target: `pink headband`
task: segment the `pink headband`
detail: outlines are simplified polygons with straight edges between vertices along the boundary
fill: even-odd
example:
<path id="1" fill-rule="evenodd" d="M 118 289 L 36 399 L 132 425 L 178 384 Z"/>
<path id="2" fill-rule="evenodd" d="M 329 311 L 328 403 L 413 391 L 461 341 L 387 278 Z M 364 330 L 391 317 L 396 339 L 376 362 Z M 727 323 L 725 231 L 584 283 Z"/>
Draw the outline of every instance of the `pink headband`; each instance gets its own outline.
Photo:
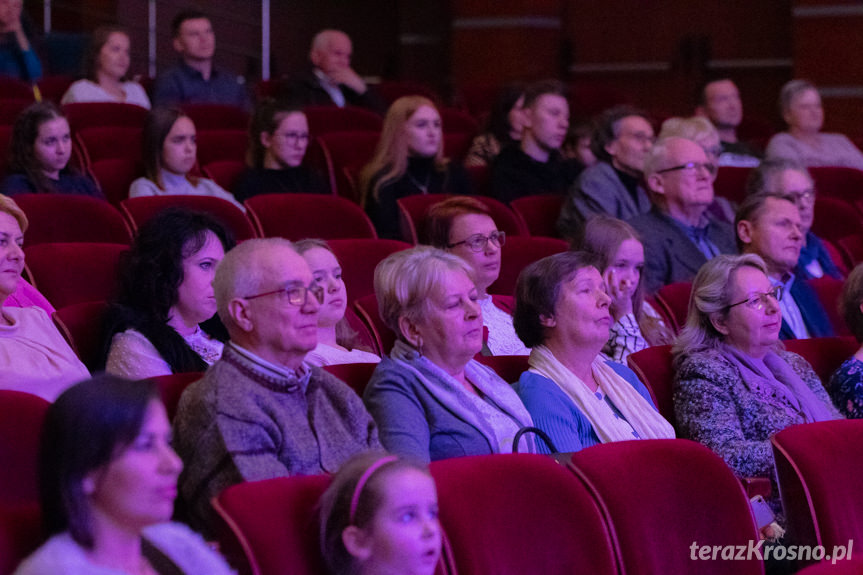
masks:
<path id="1" fill-rule="evenodd" d="M 358 481 L 351 499 L 349 514 L 349 525 L 353 525 L 360 496 L 366 484 L 374 473 L 381 467 L 386 464 L 397 460 L 397 456 L 389 455 L 381 458 L 371 464 L 361 476 Z"/>

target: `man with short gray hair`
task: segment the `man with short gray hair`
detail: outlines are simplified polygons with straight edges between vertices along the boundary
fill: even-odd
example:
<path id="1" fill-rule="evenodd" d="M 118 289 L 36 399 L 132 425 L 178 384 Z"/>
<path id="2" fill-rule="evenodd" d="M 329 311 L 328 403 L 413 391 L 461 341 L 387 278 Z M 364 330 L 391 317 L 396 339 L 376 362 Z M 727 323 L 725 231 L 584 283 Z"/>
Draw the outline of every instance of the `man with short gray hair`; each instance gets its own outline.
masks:
<path id="1" fill-rule="evenodd" d="M 275 238 L 246 241 L 227 253 L 217 269 L 214 285 L 219 315 L 231 336 L 220 360 L 183 393 L 174 423 L 174 444 L 185 465 L 179 481 L 180 494 L 186 504 L 195 527 L 210 536 L 214 518 L 210 500 L 225 488 L 236 483 L 286 476 L 335 472 L 347 459 L 359 452 L 380 447 L 376 427 L 358 395 L 339 380 L 319 368 L 304 364 L 305 355 L 317 345 L 317 315 L 323 295 L 307 264 L 287 240 Z"/>
<path id="2" fill-rule="evenodd" d="M 714 200 L 712 168 L 701 146 L 688 139 L 673 137 L 663 139 L 656 143 L 645 161 L 645 173 L 648 186 L 651 190 L 653 206 L 650 212 L 634 217 L 628 221 L 640 234 L 645 253 L 645 279 L 648 293 L 654 293 L 665 285 L 677 282 L 691 281 L 704 263 L 718 254 L 736 254 L 734 231 L 729 224 L 711 219 L 706 210 Z"/>

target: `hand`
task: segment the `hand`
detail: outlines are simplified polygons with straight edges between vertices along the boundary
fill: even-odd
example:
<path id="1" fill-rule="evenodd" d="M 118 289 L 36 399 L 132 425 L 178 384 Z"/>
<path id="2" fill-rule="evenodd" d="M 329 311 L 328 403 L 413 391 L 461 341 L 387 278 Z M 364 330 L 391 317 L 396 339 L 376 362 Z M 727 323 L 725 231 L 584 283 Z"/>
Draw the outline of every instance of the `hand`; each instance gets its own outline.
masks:
<path id="1" fill-rule="evenodd" d="M 0 7 L 0 33 L 7 33 L 12 32 L 16 33 L 23 32 L 21 19 L 22 3 L 20 0 L 10 0 Z"/>
<path id="2" fill-rule="evenodd" d="M 365 83 L 355 71 L 348 67 L 333 71 L 329 75 L 331 80 L 339 84 L 344 84 L 359 94 L 364 94 L 367 88 Z"/>
<path id="3" fill-rule="evenodd" d="M 633 309 L 633 305 L 632 300 L 637 286 L 627 279 L 618 279 L 618 275 L 613 267 L 608 267 L 603 275 L 608 290 L 608 294 L 611 299 L 610 310 L 615 322 L 625 315 L 632 313 Z"/>

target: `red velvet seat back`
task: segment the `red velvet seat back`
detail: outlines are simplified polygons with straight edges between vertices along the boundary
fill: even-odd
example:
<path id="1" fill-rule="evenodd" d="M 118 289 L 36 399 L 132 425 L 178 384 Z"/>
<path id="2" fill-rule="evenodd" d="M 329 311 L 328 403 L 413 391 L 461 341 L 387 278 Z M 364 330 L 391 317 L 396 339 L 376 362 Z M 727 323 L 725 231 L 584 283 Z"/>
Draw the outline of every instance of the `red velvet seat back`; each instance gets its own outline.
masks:
<path id="1" fill-rule="evenodd" d="M 103 301 L 89 301 L 66 306 L 55 311 L 52 317 L 56 326 L 80 359 L 90 371 L 94 372 L 102 361 L 106 342 L 106 337 L 104 331 L 104 322 L 108 305 Z"/>
<path id="2" fill-rule="evenodd" d="M 547 256 L 567 251 L 568 243 L 560 239 L 544 237 L 525 237 L 517 236 L 511 237 L 507 234 L 506 243 L 502 249 L 501 271 L 498 278 L 488 289 L 489 293 L 503 295 L 514 295 L 517 279 L 522 270 L 530 264 Z"/>
<path id="3" fill-rule="evenodd" d="M 52 243 L 25 247 L 26 264 L 35 286 L 57 310 L 76 303 L 113 300 L 118 291 L 117 278 L 120 254 L 129 249 L 128 245 L 99 243 Z"/>
<path id="4" fill-rule="evenodd" d="M 112 102 L 83 102 L 62 105 L 62 109 L 69 123 L 73 134 L 85 128 L 95 126 L 122 126 L 144 128 L 149 111 L 142 107 L 132 104 Z"/>
<path id="5" fill-rule="evenodd" d="M 182 104 L 182 109 L 194 123 L 197 131 L 214 130 L 248 130 L 249 124 L 249 114 L 241 108 L 229 105 L 206 103 L 200 103 L 190 104 Z"/>
<path id="6" fill-rule="evenodd" d="M 807 280 L 808 284 L 815 292 L 830 321 L 830 323 L 837 335 L 844 336 L 850 335 L 850 331 L 841 316 L 838 309 L 838 304 L 840 300 L 844 281 L 826 276 L 823 277 Z"/>
<path id="7" fill-rule="evenodd" d="M 5 126 L 12 126 L 15 120 L 22 110 L 34 103 L 32 97 L 28 98 L 13 98 L 4 93 L 0 97 L 0 125 Z"/>
<path id="8" fill-rule="evenodd" d="M 685 326 L 692 289 L 692 284 L 689 282 L 680 282 L 662 286 L 655 295 L 655 300 L 662 309 L 658 310 L 665 319 L 670 319 L 672 323 L 669 327 L 677 333 Z"/>
<path id="9" fill-rule="evenodd" d="M 824 239 L 835 242 L 844 237 L 860 232 L 862 216 L 850 201 L 833 197 L 825 196 L 816 196 L 815 215 L 812 227 L 812 232 Z"/>
<path id="10" fill-rule="evenodd" d="M 294 575 L 316 575 L 327 572 L 319 548 L 319 531 L 316 506 L 320 497 L 331 481 L 331 477 L 322 475 L 291 477 L 239 484 L 228 488 L 214 499 L 214 507 L 230 529 L 220 536 L 223 553 L 235 564 L 242 565 L 236 560 L 244 556 L 250 567 L 250 573 L 257 575 L 289 574 Z"/>
<path id="11" fill-rule="evenodd" d="M 860 478 L 863 474 L 863 420 L 839 420 L 792 426 L 777 433 L 772 440 L 780 491 L 788 521 L 789 535 L 802 544 L 818 544 L 827 546 L 828 552 L 835 545 L 847 545 L 849 540 L 863 541 L 863 499 L 860 495 Z"/>
<path id="12" fill-rule="evenodd" d="M 249 217 L 263 237 L 283 237 L 293 241 L 308 238 L 335 239 L 356 238 L 376 239 L 377 235 L 373 225 L 363 210 L 355 203 L 342 197 L 320 194 L 262 194 L 248 199 L 245 203 Z"/>
<path id="13" fill-rule="evenodd" d="M 512 383 L 517 382 L 522 373 L 528 370 L 528 356 L 524 355 L 510 355 L 488 356 L 476 355 L 475 359 L 479 362 L 489 367 L 499 375 L 505 382 Z"/>
<path id="14" fill-rule="evenodd" d="M 367 324 L 363 319 L 359 317 L 355 310 L 351 307 L 345 308 L 345 314 L 344 318 L 348 325 L 357 335 L 357 341 L 354 345 L 381 356 L 381 351 L 378 345 L 378 341 L 371 331 Z"/>
<path id="15" fill-rule="evenodd" d="M 737 478 L 724 462 L 706 447 L 688 440 L 642 440 L 610 443 L 587 448 L 572 455 L 569 467 L 595 497 L 611 525 L 614 542 L 620 557 L 621 575 L 638 575 L 697 573 L 701 575 L 760 575 L 764 573 L 763 563 L 757 558 L 738 561 L 692 561 L 691 544 L 746 546 L 759 538 L 747 498 Z"/>
<path id="16" fill-rule="evenodd" d="M 852 168 L 838 167 L 813 167 L 808 170 L 814 181 L 815 187 L 819 195 L 843 200 L 851 204 L 863 198 L 863 171 Z M 818 212 L 816 207 L 816 219 L 818 216 Z"/>
<path id="17" fill-rule="evenodd" d="M 453 133 L 445 133 L 443 136 L 443 152 L 445 157 L 458 164 L 462 163 L 468 152 L 472 143 L 473 137 L 472 133 L 458 132 Z"/>
<path id="18" fill-rule="evenodd" d="M 11 575 L 21 561 L 35 551 L 44 540 L 44 531 L 42 525 L 40 506 L 36 501 L 10 505 L 0 503 L 0 575 Z"/>
<path id="19" fill-rule="evenodd" d="M 184 372 L 182 373 L 175 373 L 151 378 L 151 381 L 155 382 L 158 387 L 161 399 L 166 409 L 169 420 L 173 421 L 182 394 L 188 386 L 202 378 L 203 372 Z"/>
<path id="20" fill-rule="evenodd" d="M 378 114 L 364 108 L 351 106 L 340 108 L 333 106 L 307 106 L 303 108 L 308 121 L 310 133 L 314 136 L 335 132 L 381 132 L 383 120 Z"/>
<path id="21" fill-rule="evenodd" d="M 445 107 L 439 109 L 442 123 L 443 132 L 447 134 L 464 133 L 472 138 L 479 130 L 479 125 L 475 118 L 467 112 L 459 108 Z"/>
<path id="22" fill-rule="evenodd" d="M 203 166 L 216 161 L 232 160 L 241 162 L 245 161 L 248 144 L 248 133 L 246 129 L 221 129 L 217 130 L 197 130 L 197 156 L 199 164 Z"/>
<path id="23" fill-rule="evenodd" d="M 381 356 L 388 355 L 397 339 L 397 335 L 385 324 L 380 316 L 376 294 L 372 293 L 356 299 L 353 303 L 357 316 L 362 320 L 372 334 L 375 339 L 377 347 Z"/>
<path id="24" fill-rule="evenodd" d="M 8 390 L 0 390 L 0 463 L 0 504 L 13 504 L 38 501 L 38 453 L 39 441 L 42 425 L 49 403 L 38 396 L 23 392 Z"/>
<path id="25" fill-rule="evenodd" d="M 23 194 L 15 197 L 15 201 L 28 217 L 29 226 L 25 234 L 25 244 L 31 246 L 44 243 L 67 242 L 89 242 L 127 244 L 131 241 L 131 232 L 122 215 L 115 207 L 101 199 L 81 195 L 63 194 Z"/>
<path id="26" fill-rule="evenodd" d="M 229 191 L 233 190 L 240 177 L 247 169 L 245 162 L 234 160 L 218 160 L 202 165 L 202 170 L 207 177 L 215 181 L 222 188 Z"/>
<path id="27" fill-rule="evenodd" d="M 630 354 L 627 358 L 627 364 L 635 372 L 639 379 L 648 389 L 660 414 L 676 428 L 677 424 L 674 411 L 673 396 L 673 387 L 674 371 L 672 367 L 671 345 L 662 345 L 649 347 L 643 350 Z"/>
<path id="28" fill-rule="evenodd" d="M 438 489 L 441 522 L 450 542 L 459 575 L 523 575 L 527 574 L 558 575 L 582 573 L 596 575 L 617 573 L 612 543 L 599 508 L 587 490 L 563 467 L 545 456 L 500 454 L 489 456 L 453 458 L 432 463 L 430 467 Z"/>
<path id="29" fill-rule="evenodd" d="M 510 206 L 516 214 L 522 218 L 531 236 L 560 237 L 557 227 L 557 223 L 565 197 L 558 194 L 539 194 L 516 199 L 511 202 Z"/>
<path id="30" fill-rule="evenodd" d="M 252 224 L 238 207 L 230 202 L 221 198 L 205 196 L 179 195 L 129 198 L 121 202 L 121 209 L 136 230 L 151 218 L 163 210 L 175 206 L 193 210 L 205 212 L 217 219 L 233 233 L 235 240 L 242 241 L 258 236 Z"/>
<path id="31" fill-rule="evenodd" d="M 835 337 L 815 338 L 788 340 L 784 342 L 785 348 L 789 351 L 799 354 L 808 361 L 826 387 L 831 374 L 858 349 L 859 345 L 851 335 Z"/>
<path id="32" fill-rule="evenodd" d="M 324 369 L 345 383 L 350 387 L 361 397 L 377 365 L 374 363 L 351 363 L 349 364 L 342 364 L 325 366 Z"/>
<path id="33" fill-rule="evenodd" d="M 370 294 L 374 294 L 374 272 L 378 263 L 391 254 L 411 247 L 410 245 L 396 240 L 376 239 L 334 239 L 327 242 L 342 266 L 343 278 L 346 286 L 349 303 L 357 299 Z"/>
<path id="34" fill-rule="evenodd" d="M 716 180 L 714 182 L 714 190 L 716 195 L 738 204 L 745 198 L 745 185 L 752 168 L 723 166 L 718 169 Z"/>
<path id="35" fill-rule="evenodd" d="M 140 159 L 126 158 L 106 158 L 92 161 L 89 167 L 89 171 L 110 204 L 118 208 L 120 203 L 128 198 L 130 186 L 134 180 L 145 175 L 144 165 Z"/>
<path id="36" fill-rule="evenodd" d="M 143 154 L 143 128 L 135 126 L 91 126 L 80 129 L 74 136 L 86 155 L 88 162 L 92 162 L 103 159 L 118 158 L 126 158 L 141 161 Z"/>

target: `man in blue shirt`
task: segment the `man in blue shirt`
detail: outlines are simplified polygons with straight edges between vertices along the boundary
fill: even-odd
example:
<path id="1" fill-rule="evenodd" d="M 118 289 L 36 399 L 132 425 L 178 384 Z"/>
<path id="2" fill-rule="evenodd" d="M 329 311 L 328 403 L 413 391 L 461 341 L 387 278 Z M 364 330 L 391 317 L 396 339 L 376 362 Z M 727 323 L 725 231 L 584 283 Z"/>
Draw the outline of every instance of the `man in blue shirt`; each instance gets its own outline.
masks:
<path id="1" fill-rule="evenodd" d="M 249 101 L 245 87 L 236 76 L 212 66 L 215 49 L 215 37 L 210 19 L 205 13 L 193 10 L 179 12 L 172 22 L 173 47 L 181 59 L 178 65 L 166 71 L 157 78 L 154 88 L 153 101 L 155 105 L 174 105 L 186 103 L 208 103 L 232 105 L 248 109 Z"/>

